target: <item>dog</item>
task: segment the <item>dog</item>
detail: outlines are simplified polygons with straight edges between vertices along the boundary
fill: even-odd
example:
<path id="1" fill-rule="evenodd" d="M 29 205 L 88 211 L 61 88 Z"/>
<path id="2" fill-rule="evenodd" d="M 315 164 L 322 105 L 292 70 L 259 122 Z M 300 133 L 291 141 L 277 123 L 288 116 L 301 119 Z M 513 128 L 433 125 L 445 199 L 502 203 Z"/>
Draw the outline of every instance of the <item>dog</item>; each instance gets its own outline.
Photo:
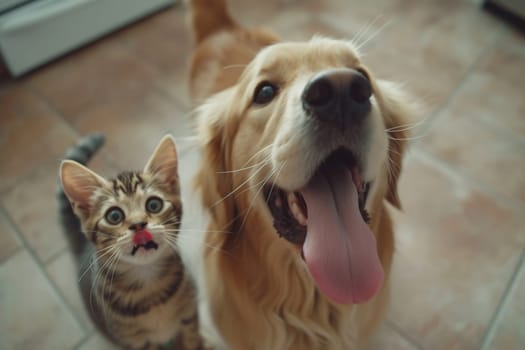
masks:
<path id="1" fill-rule="evenodd" d="M 401 207 L 397 186 L 406 145 L 408 126 L 416 112 L 411 98 L 395 84 L 377 79 L 364 63 L 353 42 L 317 36 L 306 42 L 282 42 L 273 34 L 262 29 L 249 29 L 238 24 L 230 15 L 224 0 L 194 0 L 190 2 L 191 24 L 196 44 L 191 61 L 190 92 L 195 105 L 200 159 L 193 181 L 199 204 L 207 218 L 202 245 L 203 276 L 198 283 L 202 300 L 201 317 L 207 325 L 204 332 L 217 347 L 237 350 L 260 349 L 360 349 L 381 320 L 388 303 L 389 277 L 394 247 L 393 229 L 388 206 Z"/>

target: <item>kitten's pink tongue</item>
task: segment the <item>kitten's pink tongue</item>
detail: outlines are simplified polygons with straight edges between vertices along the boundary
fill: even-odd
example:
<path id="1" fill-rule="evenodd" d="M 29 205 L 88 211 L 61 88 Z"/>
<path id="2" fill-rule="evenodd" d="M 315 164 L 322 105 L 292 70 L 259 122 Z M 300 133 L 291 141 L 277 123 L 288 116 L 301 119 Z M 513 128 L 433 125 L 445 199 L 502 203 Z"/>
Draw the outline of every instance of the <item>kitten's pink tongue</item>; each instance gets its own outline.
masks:
<path id="1" fill-rule="evenodd" d="M 363 219 L 359 209 L 357 191 L 352 179 L 351 171 L 346 167 L 338 165 L 328 165 L 317 174 L 306 187 L 300 191 L 307 205 L 307 234 L 303 248 L 304 258 L 307 266 L 320 291 L 335 302 L 343 304 L 365 302 L 375 295 L 382 283 L 383 277 L 383 270 L 377 254 L 375 237 Z"/>
<path id="2" fill-rule="evenodd" d="M 145 230 L 140 230 L 142 231 L 137 231 L 132 238 L 134 245 L 138 246 L 139 245 L 144 245 L 148 242 L 153 240 L 153 236 L 152 235 L 149 231 Z"/>

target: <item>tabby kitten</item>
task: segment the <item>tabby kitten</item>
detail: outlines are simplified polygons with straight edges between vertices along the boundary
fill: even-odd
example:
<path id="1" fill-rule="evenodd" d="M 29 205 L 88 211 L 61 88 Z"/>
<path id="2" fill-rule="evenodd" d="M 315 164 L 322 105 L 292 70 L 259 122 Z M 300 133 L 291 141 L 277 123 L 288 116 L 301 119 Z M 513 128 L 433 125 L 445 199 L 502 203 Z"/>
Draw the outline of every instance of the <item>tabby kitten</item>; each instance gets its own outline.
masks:
<path id="1" fill-rule="evenodd" d="M 166 136 L 162 139 L 142 172 L 123 172 L 109 181 L 83 166 L 103 143 L 103 138 L 99 133 L 87 137 L 70 151 L 60 167 L 62 220 L 79 265 L 80 286 L 84 301 L 95 324 L 109 339 L 123 347 L 133 349 L 173 348 L 178 349 L 201 349 L 202 344 L 198 328 L 197 311 L 193 285 L 176 250 L 176 241 L 182 213 L 178 173 L 177 151 L 172 137 Z"/>

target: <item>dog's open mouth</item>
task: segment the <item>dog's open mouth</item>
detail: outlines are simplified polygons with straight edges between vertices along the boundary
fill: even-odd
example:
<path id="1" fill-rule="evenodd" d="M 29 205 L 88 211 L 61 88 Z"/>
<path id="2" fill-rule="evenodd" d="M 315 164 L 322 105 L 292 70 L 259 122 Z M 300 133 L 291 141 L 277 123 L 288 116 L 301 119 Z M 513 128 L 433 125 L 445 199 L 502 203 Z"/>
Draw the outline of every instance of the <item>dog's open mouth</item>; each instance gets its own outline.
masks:
<path id="1" fill-rule="evenodd" d="M 308 213 L 308 209 L 303 196 L 300 191 L 287 192 L 276 186 L 268 186 L 266 188 L 266 201 L 274 219 L 274 226 L 280 236 L 297 245 L 303 245 L 305 240 Z M 354 156 L 348 150 L 340 149 L 327 158 L 319 168 L 320 169 L 327 166 L 331 163 L 338 163 L 343 165 L 349 169 L 352 174 L 352 180 L 358 192 L 359 210 L 364 221 L 368 224 L 370 221 L 370 216 L 365 207 L 367 197 L 370 186 L 370 183 L 361 181 L 357 164 Z"/>
<path id="2" fill-rule="evenodd" d="M 369 300 L 381 286 L 383 275 L 382 267 L 377 254 L 375 238 L 368 225 L 369 217 L 365 209 L 366 198 L 369 190 L 369 183 L 363 182 L 360 175 L 356 159 L 348 150 L 340 149 L 328 157 L 319 167 L 315 174 L 304 187 L 292 192 L 287 192 L 275 186 L 266 187 L 266 199 L 274 221 L 274 226 L 279 235 L 302 248 L 302 255 L 310 273 L 321 291 L 333 300 L 340 303 L 359 303 Z"/>

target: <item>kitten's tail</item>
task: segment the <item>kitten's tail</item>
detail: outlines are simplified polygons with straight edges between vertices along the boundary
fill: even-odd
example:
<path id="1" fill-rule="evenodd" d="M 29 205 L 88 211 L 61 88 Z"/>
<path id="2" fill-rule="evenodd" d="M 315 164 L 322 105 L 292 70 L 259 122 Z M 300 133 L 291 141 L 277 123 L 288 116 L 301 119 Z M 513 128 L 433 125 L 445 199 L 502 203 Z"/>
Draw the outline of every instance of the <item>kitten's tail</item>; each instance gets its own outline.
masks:
<path id="1" fill-rule="evenodd" d="M 57 195 L 60 221 L 65 232 L 73 253 L 78 257 L 83 251 L 84 247 L 87 241 L 82 233 L 81 235 L 82 228 L 79 220 L 74 213 L 67 197 L 59 181 Z M 101 148 L 105 141 L 105 139 L 103 135 L 99 133 L 93 133 L 83 138 L 66 152 L 64 159 L 74 160 L 84 165 L 86 165 L 96 152 Z"/>

